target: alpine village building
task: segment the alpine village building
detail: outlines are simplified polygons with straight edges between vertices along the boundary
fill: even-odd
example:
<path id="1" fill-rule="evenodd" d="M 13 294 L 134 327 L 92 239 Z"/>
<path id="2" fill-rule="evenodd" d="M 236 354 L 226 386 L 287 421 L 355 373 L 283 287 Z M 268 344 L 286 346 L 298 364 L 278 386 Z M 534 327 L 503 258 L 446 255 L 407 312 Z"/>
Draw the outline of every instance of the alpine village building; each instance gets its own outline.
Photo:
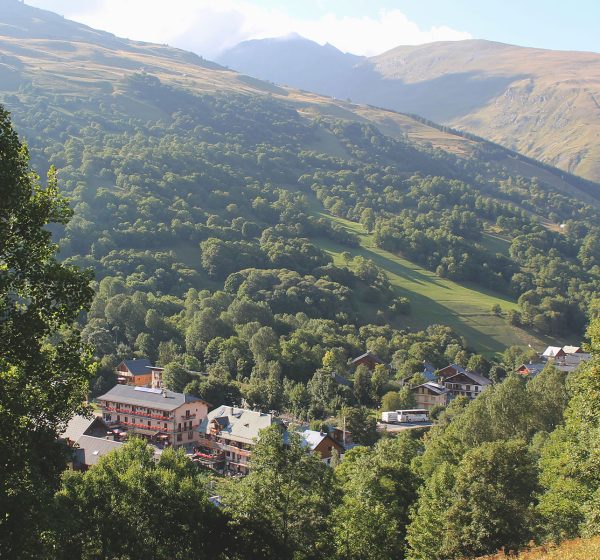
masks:
<path id="1" fill-rule="evenodd" d="M 208 413 L 208 403 L 194 396 L 170 391 L 165 389 L 124 385 L 116 385 L 109 391 L 98 398 L 104 421 L 113 429 L 142 437 L 155 444 L 177 447 L 184 445 L 196 446 L 199 439 L 198 427 Z"/>
<path id="2" fill-rule="evenodd" d="M 261 430 L 280 422 L 271 414 L 222 405 L 209 413 L 202 421 L 198 428 L 198 440 L 199 448 L 195 455 L 197 461 L 217 471 L 244 474 L 249 472 L 249 460 Z"/>

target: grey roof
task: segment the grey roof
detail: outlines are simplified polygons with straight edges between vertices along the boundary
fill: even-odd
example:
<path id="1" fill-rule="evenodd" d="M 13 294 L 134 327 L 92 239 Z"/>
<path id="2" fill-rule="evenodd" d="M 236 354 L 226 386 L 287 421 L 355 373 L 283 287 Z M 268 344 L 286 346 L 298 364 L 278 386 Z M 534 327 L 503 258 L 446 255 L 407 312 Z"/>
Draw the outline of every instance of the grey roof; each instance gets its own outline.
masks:
<path id="1" fill-rule="evenodd" d="M 448 390 L 445 386 L 438 383 L 433 382 L 429 381 L 422 384 L 414 387 L 410 390 L 413 390 L 419 387 L 426 387 L 431 391 L 439 395 L 447 394 Z"/>
<path id="2" fill-rule="evenodd" d="M 463 371 L 455 374 L 446 378 L 444 382 L 450 382 L 450 380 L 459 375 L 464 375 L 466 376 L 479 385 L 484 386 L 491 385 L 491 380 L 481 375 L 467 370 L 463 370 Z"/>
<path id="3" fill-rule="evenodd" d="M 329 437 L 327 433 L 311 430 L 306 430 L 300 433 L 301 436 L 311 450 L 313 450 L 325 439 Z"/>
<path id="4" fill-rule="evenodd" d="M 586 362 L 590 360 L 591 356 L 589 353 L 576 353 L 574 354 L 568 354 L 562 357 L 556 359 L 553 365 L 561 371 L 568 372 L 573 371 L 581 364 Z"/>
<path id="5" fill-rule="evenodd" d="M 530 373 L 531 376 L 534 376 L 538 374 L 543 370 L 546 365 L 546 363 L 531 363 L 527 364 L 523 363 L 516 369 L 518 370 L 524 367 L 528 369 Z"/>
<path id="6" fill-rule="evenodd" d="M 90 418 L 80 415 L 76 415 L 72 417 L 63 433 L 59 435 L 63 439 L 67 439 L 76 442 L 82 435 L 89 435 L 93 431 L 94 435 L 100 435 L 105 436 L 106 432 L 110 432 L 112 431 L 102 418 L 94 416 Z"/>
<path id="7" fill-rule="evenodd" d="M 77 440 L 78 449 L 75 450 L 75 462 L 88 466 L 95 465 L 99 459 L 112 451 L 120 449 L 125 443 L 98 437 L 84 435 Z M 151 446 L 154 451 L 154 460 L 158 459 L 162 451 L 155 447 Z"/>
<path id="8" fill-rule="evenodd" d="M 184 404 L 203 400 L 192 395 L 173 392 L 165 389 L 151 389 L 143 387 L 135 387 L 127 385 L 116 385 L 112 389 L 97 399 L 101 401 L 107 401 L 143 406 L 160 410 L 169 411 L 175 410 Z"/>
<path id="9" fill-rule="evenodd" d="M 123 360 L 123 364 L 125 365 L 132 374 L 139 375 L 148 374 L 150 373 L 149 369 L 152 365 L 149 359 L 132 359 L 130 360 Z"/>
<path id="10" fill-rule="evenodd" d="M 79 462 L 88 466 L 96 464 L 101 457 L 116 449 L 118 449 L 124 445 L 124 443 L 106 439 L 83 435 L 79 438 L 77 442 L 79 449 L 76 453 L 76 460 Z"/>
<path id="11" fill-rule="evenodd" d="M 333 372 L 331 375 L 334 380 L 337 384 L 342 385 L 348 387 L 353 387 L 353 386 L 352 382 L 348 380 L 348 379 L 337 373 Z"/>
<path id="12" fill-rule="evenodd" d="M 209 413 L 207 418 L 203 419 L 198 429 L 199 432 L 206 434 L 210 432 L 210 425 L 213 420 L 217 420 L 220 426 L 220 432 L 222 436 L 232 440 L 244 443 L 253 443 L 258 436 L 261 430 L 268 427 L 274 423 L 279 423 L 271 414 L 252 411 L 228 406 L 222 405 Z"/>

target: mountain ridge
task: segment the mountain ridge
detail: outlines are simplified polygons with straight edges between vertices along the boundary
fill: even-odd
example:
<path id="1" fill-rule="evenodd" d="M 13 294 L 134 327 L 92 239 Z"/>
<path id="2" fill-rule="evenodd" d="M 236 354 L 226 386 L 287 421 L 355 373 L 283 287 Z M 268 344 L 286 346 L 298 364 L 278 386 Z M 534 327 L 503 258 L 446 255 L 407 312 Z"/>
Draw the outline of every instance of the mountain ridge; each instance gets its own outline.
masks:
<path id="1" fill-rule="evenodd" d="M 518 46 L 479 39 L 459 41 L 445 41 L 416 46 L 399 46 L 377 56 L 359 59 L 354 65 L 342 67 L 342 76 L 315 84 L 311 76 L 290 69 L 284 74 L 278 73 L 277 68 L 285 65 L 285 49 L 271 50 L 256 42 L 241 44 L 237 50 L 224 53 L 216 60 L 225 61 L 231 67 L 276 82 L 302 88 L 312 86 L 320 93 L 418 115 L 483 137 L 523 154 L 592 180 L 600 179 L 600 54 L 582 51 L 557 51 Z M 261 68 L 244 63 L 254 53 L 261 52 Z M 325 59 L 318 70 L 320 76 L 329 76 L 332 70 Z M 233 55 L 245 49 L 244 59 Z M 313 58 L 318 44 L 314 43 L 311 48 Z"/>

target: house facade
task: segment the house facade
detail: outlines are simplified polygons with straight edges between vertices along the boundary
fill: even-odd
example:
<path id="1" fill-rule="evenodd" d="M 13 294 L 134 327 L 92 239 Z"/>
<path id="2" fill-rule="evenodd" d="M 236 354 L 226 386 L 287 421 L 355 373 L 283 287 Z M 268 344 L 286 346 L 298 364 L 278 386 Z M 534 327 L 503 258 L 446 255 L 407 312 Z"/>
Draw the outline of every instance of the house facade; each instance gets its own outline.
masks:
<path id="1" fill-rule="evenodd" d="M 411 392 L 415 400 L 416 407 L 429 410 L 436 405 L 446 406 L 448 402 L 449 391 L 444 385 L 431 381 L 411 388 Z"/>
<path id="2" fill-rule="evenodd" d="M 475 398 L 484 390 L 492 384 L 490 380 L 476 373 L 467 371 L 465 371 L 446 378 L 443 383 L 444 387 L 448 390 L 449 398 L 453 398 L 457 396 L 466 396 L 471 399 Z"/>
<path id="3" fill-rule="evenodd" d="M 154 389 L 147 387 L 137 387 L 126 385 L 116 385 L 110 391 L 98 398 L 104 421 L 112 428 L 142 437 L 155 444 L 177 447 L 197 445 L 199 438 L 198 427 L 208 414 L 208 403 L 194 396 L 161 389 Z"/>

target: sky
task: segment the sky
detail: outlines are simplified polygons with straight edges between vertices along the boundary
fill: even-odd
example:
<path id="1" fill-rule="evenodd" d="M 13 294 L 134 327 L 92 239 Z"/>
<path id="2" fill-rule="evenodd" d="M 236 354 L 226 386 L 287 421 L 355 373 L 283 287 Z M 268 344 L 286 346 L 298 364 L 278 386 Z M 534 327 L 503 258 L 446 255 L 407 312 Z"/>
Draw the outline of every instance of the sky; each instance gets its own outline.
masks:
<path id="1" fill-rule="evenodd" d="M 26 0 L 27 4 L 56 12 L 66 17 L 126 38 L 161 43 L 193 51 L 209 59 L 214 59 L 224 50 L 244 40 L 280 36 L 296 33 L 322 44 L 328 42 L 343 51 L 366 56 L 376 55 L 399 45 L 412 45 L 444 40 L 485 39 L 526 46 L 563 50 L 584 50 L 600 52 L 600 34 L 597 29 L 600 18 L 600 1 L 594 0 L 278 0 Z"/>

